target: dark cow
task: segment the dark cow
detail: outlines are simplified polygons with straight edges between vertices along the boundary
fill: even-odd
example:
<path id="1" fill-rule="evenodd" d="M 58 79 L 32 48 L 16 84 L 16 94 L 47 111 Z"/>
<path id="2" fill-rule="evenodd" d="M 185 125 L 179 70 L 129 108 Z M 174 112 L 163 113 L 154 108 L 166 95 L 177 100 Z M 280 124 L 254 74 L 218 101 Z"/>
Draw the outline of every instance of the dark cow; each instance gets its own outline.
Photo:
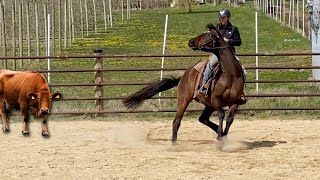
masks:
<path id="1" fill-rule="evenodd" d="M 44 76 L 38 72 L 26 71 L 20 71 L 0 70 L 0 111 L 3 121 L 3 131 L 5 132 L 9 131 L 8 120 L 8 116 L 11 109 L 21 110 L 23 118 L 23 125 L 22 132 L 25 136 L 29 134 L 29 129 L 28 125 L 29 119 L 29 109 L 35 117 L 41 117 L 42 121 L 42 136 L 48 136 L 49 134 L 47 127 L 47 116 L 48 116 L 51 104 L 51 100 L 57 100 L 61 98 L 61 93 L 56 93 L 52 94 L 49 88 L 49 86 Z"/>

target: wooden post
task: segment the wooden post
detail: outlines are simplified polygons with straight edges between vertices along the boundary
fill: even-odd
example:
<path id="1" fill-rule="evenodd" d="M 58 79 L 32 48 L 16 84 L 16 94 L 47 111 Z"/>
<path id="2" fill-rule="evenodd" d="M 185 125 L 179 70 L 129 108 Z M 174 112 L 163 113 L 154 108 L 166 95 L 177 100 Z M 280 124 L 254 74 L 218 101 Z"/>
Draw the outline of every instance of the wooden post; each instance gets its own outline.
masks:
<path id="1" fill-rule="evenodd" d="M 86 22 L 86 35 L 89 36 L 89 29 L 88 25 L 89 27 L 88 16 L 88 7 L 87 0 L 85 0 L 85 14 L 86 20 L 85 18 Z"/>
<path id="2" fill-rule="evenodd" d="M 297 12 L 296 10 L 297 21 L 297 25 L 296 23 L 297 27 L 297 32 L 300 33 L 300 28 L 299 15 L 299 0 L 297 0 L 297 4 L 296 6 Z"/>
<path id="3" fill-rule="evenodd" d="M 269 16 L 272 17 L 272 0 L 269 0 L 269 9 L 268 7 L 269 12 Z"/>
<path id="4" fill-rule="evenodd" d="M 272 0 L 272 6 L 271 4 L 272 8 L 272 15 L 271 13 L 273 20 L 275 17 L 275 2 L 276 1 Z"/>
<path id="5" fill-rule="evenodd" d="M 282 19 L 282 9 L 283 11 L 282 6 L 282 0 L 280 0 L 279 5 L 280 6 L 279 9 L 279 20 L 281 23 Z"/>
<path id="6" fill-rule="evenodd" d="M 95 82 L 96 84 L 103 83 L 103 72 L 98 70 L 103 69 L 103 59 L 101 58 L 96 58 L 94 59 L 95 63 L 94 70 L 97 70 L 95 73 Z M 104 93 L 103 92 L 103 86 L 98 86 L 100 85 L 96 86 L 95 87 L 95 98 L 102 98 Z M 104 104 L 103 100 L 96 100 L 95 106 L 95 110 L 98 111 L 103 111 L 104 109 Z M 94 50 L 94 55 L 100 55 L 102 54 L 102 50 Z"/>
<path id="7" fill-rule="evenodd" d="M 40 48 L 39 33 L 39 25 L 38 10 L 38 5 L 39 4 L 35 3 L 35 27 L 36 25 L 35 29 L 36 33 L 35 31 L 36 39 L 36 55 L 39 56 L 40 56 Z"/>
<path id="8" fill-rule="evenodd" d="M 83 16 L 83 11 L 82 4 L 82 0 L 79 0 L 80 6 L 80 19 L 81 33 L 81 38 L 84 38 L 84 31 Z"/>
<path id="9" fill-rule="evenodd" d="M 70 1 L 70 8 L 71 20 L 71 24 L 72 38 L 72 42 L 75 42 L 75 32 L 74 17 L 73 2 L 74 1 Z"/>
<path id="10" fill-rule="evenodd" d="M 122 16 L 122 22 L 124 19 L 124 4 L 123 0 L 121 0 L 121 16 L 122 14 L 121 18 Z"/>
<path id="11" fill-rule="evenodd" d="M 6 47 L 6 37 L 5 28 L 4 13 L 5 13 L 4 10 L 4 5 L 1 3 L 0 2 L 1 21 L 2 38 L 2 44 L 3 48 L 2 49 L 4 58 L 6 55 L 7 57 L 6 49 L 7 45 Z M 4 69 L 7 69 L 7 59 L 4 59 L 3 64 L 4 62 Z"/>
<path id="12" fill-rule="evenodd" d="M 303 12 L 302 10 L 303 13 L 302 14 L 302 35 L 305 36 L 305 0 L 303 0 L 302 5 Z"/>
<path id="13" fill-rule="evenodd" d="M 265 4 L 264 8 L 266 9 L 264 10 L 266 15 L 268 14 L 268 7 L 269 5 L 268 0 L 263 1 L 266 2 L 263 4 Z"/>
<path id="14" fill-rule="evenodd" d="M 19 30 L 19 55 L 22 56 L 23 56 L 23 40 L 22 25 L 22 4 L 19 4 L 18 14 L 19 18 L 18 16 Z M 23 61 L 24 60 L 20 59 L 20 67 L 24 66 L 23 65 Z"/>
<path id="15" fill-rule="evenodd" d="M 52 26 L 51 24 L 52 38 L 52 53 L 55 54 L 56 50 L 55 45 L 56 47 L 55 38 L 56 40 L 55 26 L 56 22 L 55 24 L 55 3 L 52 3 L 51 16 L 52 14 L 51 22 Z"/>
<path id="16" fill-rule="evenodd" d="M 43 10 L 44 14 L 44 29 L 45 27 L 44 32 L 45 32 L 44 37 L 45 35 L 44 39 L 45 43 L 44 41 L 45 46 L 45 50 L 44 55 L 47 55 L 46 51 L 47 53 L 48 51 L 48 40 L 47 42 L 48 33 L 47 14 L 48 14 L 47 11 L 47 5 L 43 5 L 44 11 Z"/>
<path id="17" fill-rule="evenodd" d="M 291 25 L 291 21 L 292 7 L 292 0 L 290 0 L 289 9 L 289 17 L 288 24 L 290 28 Z"/>
<path id="18" fill-rule="evenodd" d="M 15 8 L 16 10 L 15 5 L 16 7 L 15 1 L 13 1 L 12 10 L 12 56 L 16 56 L 16 34 L 15 32 L 16 30 L 15 25 L 16 27 L 15 14 Z M 16 59 L 14 59 L 13 62 L 13 69 L 16 70 Z"/>
<path id="19" fill-rule="evenodd" d="M 26 27 L 27 33 L 27 50 L 28 56 L 31 56 L 31 44 L 30 29 L 30 19 L 29 15 L 30 17 L 29 12 L 29 2 L 27 2 L 26 5 L 26 21 L 27 29 Z M 31 63 L 31 59 L 28 59 L 28 63 L 30 64 Z"/>
<path id="20" fill-rule="evenodd" d="M 59 0 L 58 3 L 58 49 L 59 53 L 61 52 L 62 40 L 61 35 L 62 37 L 62 31 L 61 27 L 62 29 L 61 20 L 61 7 L 62 9 L 61 5 L 61 1 L 63 0 Z"/>
<path id="21" fill-rule="evenodd" d="M 312 34 L 311 21 L 308 17 L 308 38 L 311 42 L 312 39 L 311 32 Z"/>
<path id="22" fill-rule="evenodd" d="M 68 0 L 65 0 L 64 3 L 64 48 L 68 47 L 67 46 L 67 15 L 68 11 L 67 10 L 67 6 Z"/>
<path id="23" fill-rule="evenodd" d="M 296 29 L 294 28 L 295 24 L 295 0 L 292 0 L 292 27 L 291 25 L 292 30 Z"/>
<path id="24" fill-rule="evenodd" d="M 283 0 L 283 24 L 286 25 L 286 6 L 285 1 L 287 0 Z"/>
<path id="25" fill-rule="evenodd" d="M 72 44 L 72 28 L 71 13 L 71 1 L 73 0 L 68 0 L 68 32 L 69 42 L 69 46 L 73 45 Z"/>
<path id="26" fill-rule="evenodd" d="M 279 0 L 276 0 L 276 11 L 275 16 L 276 20 L 278 20 L 278 16 L 279 6 Z"/>
<path id="27" fill-rule="evenodd" d="M 129 0 L 127 0 L 127 19 L 130 19 L 130 4 Z"/>
<path id="28" fill-rule="evenodd" d="M 113 20 L 112 13 L 111 0 L 109 0 L 109 14 L 110 18 L 109 16 L 110 20 L 110 26 L 113 27 L 113 23 L 112 18 Z"/>
<path id="29" fill-rule="evenodd" d="M 93 4 L 93 8 L 94 22 L 94 32 L 97 33 L 97 21 L 96 8 L 96 4 L 95 0 L 92 0 Z"/>
<path id="30" fill-rule="evenodd" d="M 105 9 L 107 9 L 105 0 L 103 0 L 103 12 L 104 22 L 105 30 L 107 30 L 107 25 L 108 21 L 107 20 L 107 10 Z"/>

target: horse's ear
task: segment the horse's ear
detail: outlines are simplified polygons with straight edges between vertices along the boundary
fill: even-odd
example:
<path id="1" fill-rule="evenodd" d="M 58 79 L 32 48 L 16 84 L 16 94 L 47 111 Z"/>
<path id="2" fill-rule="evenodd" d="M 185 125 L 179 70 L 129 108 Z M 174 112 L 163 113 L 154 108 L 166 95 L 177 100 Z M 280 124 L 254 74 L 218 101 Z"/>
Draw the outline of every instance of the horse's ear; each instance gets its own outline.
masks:
<path id="1" fill-rule="evenodd" d="M 207 28 L 211 31 L 212 29 L 217 31 L 216 27 L 211 23 L 209 24 L 207 24 Z"/>

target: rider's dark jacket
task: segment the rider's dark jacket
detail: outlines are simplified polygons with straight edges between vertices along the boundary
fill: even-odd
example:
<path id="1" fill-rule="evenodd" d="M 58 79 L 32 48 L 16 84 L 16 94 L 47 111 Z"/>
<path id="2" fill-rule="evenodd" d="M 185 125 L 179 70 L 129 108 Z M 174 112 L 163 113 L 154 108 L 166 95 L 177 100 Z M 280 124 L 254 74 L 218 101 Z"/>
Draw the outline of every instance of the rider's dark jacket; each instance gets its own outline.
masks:
<path id="1" fill-rule="evenodd" d="M 228 39 L 229 39 L 229 44 L 234 52 L 235 54 L 235 46 L 240 46 L 241 44 L 241 39 L 240 34 L 237 27 L 232 25 L 230 22 L 228 22 L 224 25 L 221 24 L 221 23 L 217 25 L 217 28 L 222 35 Z"/>

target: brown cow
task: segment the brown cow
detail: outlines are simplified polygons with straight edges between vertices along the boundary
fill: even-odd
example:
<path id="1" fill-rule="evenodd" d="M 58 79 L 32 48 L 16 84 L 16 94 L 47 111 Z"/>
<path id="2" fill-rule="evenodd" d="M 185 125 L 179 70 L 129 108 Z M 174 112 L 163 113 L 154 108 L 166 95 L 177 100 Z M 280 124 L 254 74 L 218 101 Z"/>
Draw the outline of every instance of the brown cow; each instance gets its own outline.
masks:
<path id="1" fill-rule="evenodd" d="M 57 100 L 61 98 L 61 93 L 56 93 L 52 94 L 49 88 L 49 86 L 44 76 L 38 72 L 26 71 L 20 71 L 0 70 L 0 111 L 3 121 L 3 131 L 5 132 L 9 131 L 8 120 L 8 116 L 11 109 L 21 110 L 23 118 L 23 125 L 22 132 L 25 136 L 29 134 L 29 126 L 28 128 L 29 116 L 28 111 L 30 110 L 35 117 L 42 117 L 42 136 L 48 136 L 49 134 L 47 127 L 47 118 L 49 111 L 52 99 Z"/>

